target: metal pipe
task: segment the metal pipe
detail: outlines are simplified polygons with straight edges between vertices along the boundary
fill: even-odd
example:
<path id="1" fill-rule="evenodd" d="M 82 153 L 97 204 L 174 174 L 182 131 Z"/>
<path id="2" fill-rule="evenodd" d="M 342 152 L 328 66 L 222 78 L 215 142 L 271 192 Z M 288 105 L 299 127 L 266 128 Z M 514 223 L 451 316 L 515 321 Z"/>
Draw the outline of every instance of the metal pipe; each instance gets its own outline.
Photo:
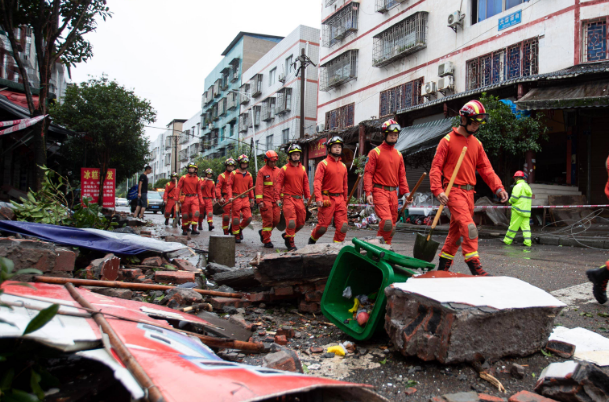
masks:
<path id="1" fill-rule="evenodd" d="M 108 281 L 92 280 L 69 278 L 39 276 L 35 277 L 36 282 L 39 282 L 53 284 L 63 284 L 72 283 L 81 286 L 94 286 L 120 288 L 138 290 L 168 290 L 175 289 L 175 286 L 160 285 L 152 284 L 132 283 L 116 281 Z M 209 290 L 199 289 L 194 288 L 194 291 L 204 295 L 224 297 L 240 298 L 243 297 L 243 293 L 227 293 Z"/>
<path id="2" fill-rule="evenodd" d="M 159 389 L 137 361 L 107 321 L 101 312 L 92 313 L 93 319 L 108 336 L 110 342 L 114 350 L 124 365 L 134 377 L 138 383 L 145 391 L 145 399 L 154 402 L 162 402 L 166 401 Z M 94 310 L 94 306 L 81 296 L 70 282 L 64 285 L 74 300 L 82 306 Z"/>

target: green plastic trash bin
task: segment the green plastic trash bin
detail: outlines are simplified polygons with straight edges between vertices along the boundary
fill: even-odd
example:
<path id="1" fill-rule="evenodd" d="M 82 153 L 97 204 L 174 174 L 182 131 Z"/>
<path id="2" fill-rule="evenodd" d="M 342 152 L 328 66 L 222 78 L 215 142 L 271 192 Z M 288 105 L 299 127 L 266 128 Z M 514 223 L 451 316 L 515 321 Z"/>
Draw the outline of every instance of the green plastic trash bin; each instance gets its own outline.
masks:
<path id="1" fill-rule="evenodd" d="M 384 289 L 391 284 L 397 282 L 404 282 L 416 273 L 409 268 L 428 270 L 435 269 L 435 265 L 424 261 L 394 253 L 372 244 L 353 238 L 354 246 L 345 246 L 338 254 L 327 282 L 321 302 L 321 308 L 323 315 L 345 333 L 357 340 L 367 340 L 378 330 L 382 329 L 384 320 L 386 299 Z M 363 328 L 353 319 L 353 315 L 349 311 L 353 306 L 355 297 L 362 294 L 369 295 L 377 293 L 376 300 L 368 322 Z M 348 299 L 342 296 L 344 289 L 349 286 L 352 290 L 352 298 Z M 344 324 L 346 319 L 351 319 L 348 324 Z M 361 254 L 364 249 L 366 254 Z"/>

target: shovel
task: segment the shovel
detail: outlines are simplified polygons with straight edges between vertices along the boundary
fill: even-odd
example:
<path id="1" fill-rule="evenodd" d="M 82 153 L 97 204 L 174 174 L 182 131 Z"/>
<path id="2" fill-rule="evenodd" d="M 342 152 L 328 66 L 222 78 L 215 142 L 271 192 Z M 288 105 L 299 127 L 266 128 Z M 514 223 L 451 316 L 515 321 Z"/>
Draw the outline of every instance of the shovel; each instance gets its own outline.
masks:
<path id="1" fill-rule="evenodd" d="M 253 187 L 240 194 L 231 198 L 230 200 L 223 204 L 221 204 L 219 205 L 223 208 L 230 203 L 231 203 L 236 199 L 245 195 L 251 191 L 255 189 L 255 187 Z"/>
<path id="2" fill-rule="evenodd" d="M 283 211 L 281 211 L 280 218 L 279 222 L 276 227 L 279 231 L 284 231 L 286 228 L 286 221 L 284 216 Z M 311 211 L 310 213 L 309 207 L 314 197 L 312 194 L 305 208 L 306 212 L 305 223 L 311 216 Z"/>
<path id="3" fill-rule="evenodd" d="M 418 189 L 424 179 L 427 175 L 427 174 L 428 173 L 424 172 L 410 193 L 410 194 L 407 198 L 408 202 L 412 201 L 414 195 Z M 405 201 L 404 205 L 398 214 L 398 218 L 403 215 L 405 209 L 407 205 Z"/>
<path id="4" fill-rule="evenodd" d="M 422 235 L 418 233 L 415 242 L 413 252 L 413 256 L 417 259 L 429 262 L 433 260 L 437 252 L 439 246 L 438 242 L 431 240 L 432 233 L 438 222 L 444 207 L 445 206 L 441 204 L 436 214 L 432 224 L 431 229 L 427 236 Z M 467 151 L 467 147 L 463 147 L 463 149 L 457 163 L 445 192 L 445 195 L 448 197 L 461 165 Z"/>

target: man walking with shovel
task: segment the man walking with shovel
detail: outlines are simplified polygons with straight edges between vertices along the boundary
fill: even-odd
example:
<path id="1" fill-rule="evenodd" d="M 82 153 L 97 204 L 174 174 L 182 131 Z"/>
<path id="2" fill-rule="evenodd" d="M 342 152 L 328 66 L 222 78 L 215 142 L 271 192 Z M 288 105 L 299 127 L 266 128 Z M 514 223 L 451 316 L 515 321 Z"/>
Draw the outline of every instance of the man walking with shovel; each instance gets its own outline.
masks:
<path id="1" fill-rule="evenodd" d="M 216 194 L 216 198 L 223 207 L 222 220 L 222 227 L 225 236 L 229 234 L 230 219 L 231 215 L 232 203 L 226 203 L 232 196 L 232 187 L 230 184 L 230 173 L 235 170 L 236 164 L 235 160 L 232 158 L 228 158 L 224 163 L 226 168 L 225 172 L 221 173 L 218 177 L 217 183 L 215 188 Z"/>
<path id="2" fill-rule="evenodd" d="M 460 126 L 455 128 L 440 141 L 430 171 L 431 190 L 441 204 L 449 208 L 451 215 L 449 231 L 440 255 L 438 270 L 448 271 L 459 248 L 458 240 L 462 238 L 462 252 L 472 275 L 488 276 L 487 272 L 482 268 L 478 252 L 478 234 L 476 226 L 473 220 L 474 202 L 474 192 L 477 171 L 485 182 L 500 199 L 504 203 L 508 200 L 508 196 L 499 178 L 494 171 L 481 143 L 474 135 L 478 130 L 481 124 L 488 122 L 488 116 L 483 105 L 478 100 L 472 100 L 464 105 L 459 112 L 460 118 Z M 468 147 L 461 165 L 454 179 L 454 184 L 450 192 L 450 199 L 445 193 L 448 179 L 452 177 L 464 147 Z"/>
<path id="3" fill-rule="evenodd" d="M 232 203 L 232 232 L 235 237 L 235 242 L 240 244 L 243 239 L 242 230 L 248 226 L 252 219 L 251 207 L 254 205 L 254 191 L 246 191 L 253 188 L 253 178 L 247 169 L 249 165 L 249 158 L 243 154 L 238 157 L 237 161 L 238 165 L 238 169 L 233 171 L 230 175 L 230 184 L 232 189 L 232 193 L 236 198 L 228 200 Z M 247 192 L 246 194 L 241 194 Z"/>
<path id="4" fill-rule="evenodd" d="M 264 155 L 265 165 L 259 170 L 257 174 L 255 195 L 257 204 L 259 205 L 262 219 L 262 228 L 259 232 L 260 238 L 265 248 L 273 248 L 274 246 L 271 241 L 271 233 L 274 227 L 276 227 L 280 219 L 280 210 L 278 204 L 279 197 L 275 190 L 276 180 L 279 170 L 276 166 L 278 159 L 278 154 L 273 150 L 268 150 Z"/>

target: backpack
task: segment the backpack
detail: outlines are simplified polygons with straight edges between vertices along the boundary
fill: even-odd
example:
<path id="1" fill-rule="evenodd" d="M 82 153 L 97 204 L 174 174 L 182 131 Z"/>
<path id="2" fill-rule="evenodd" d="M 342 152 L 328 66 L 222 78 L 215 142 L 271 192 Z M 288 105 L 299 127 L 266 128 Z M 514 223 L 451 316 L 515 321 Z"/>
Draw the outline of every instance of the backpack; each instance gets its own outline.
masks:
<path id="1" fill-rule="evenodd" d="M 139 183 L 129 189 L 127 196 L 127 200 L 133 200 L 137 198 L 138 193 L 138 189 Z"/>

